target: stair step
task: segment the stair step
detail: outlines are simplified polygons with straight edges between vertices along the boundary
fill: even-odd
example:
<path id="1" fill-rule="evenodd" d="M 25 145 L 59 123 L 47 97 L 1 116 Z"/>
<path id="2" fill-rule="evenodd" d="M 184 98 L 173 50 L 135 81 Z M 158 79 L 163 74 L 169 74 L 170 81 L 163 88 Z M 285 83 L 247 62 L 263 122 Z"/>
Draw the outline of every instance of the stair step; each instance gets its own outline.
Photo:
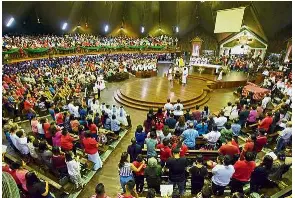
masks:
<path id="1" fill-rule="evenodd" d="M 157 106 L 153 106 L 140 103 L 135 103 L 131 101 L 126 101 L 121 99 L 115 91 L 114 98 L 118 103 L 119 103 L 125 106 L 135 109 L 139 110 L 146 111 L 152 108 L 155 110 L 157 110 L 158 107 Z M 186 106 L 184 104 L 184 109 L 190 109 L 195 108 L 196 105 L 200 105 L 201 106 L 207 103 L 210 99 L 211 98 L 206 96 L 203 100 L 191 104 Z M 159 106 L 159 107 L 163 107 L 164 105 L 163 106 Z"/>
<path id="2" fill-rule="evenodd" d="M 160 108 L 164 106 L 165 104 L 166 103 L 158 104 L 157 104 L 149 102 L 143 101 L 133 100 L 129 98 L 124 95 L 118 90 L 115 93 L 121 100 L 127 102 L 127 103 L 131 103 L 135 105 L 139 105 L 143 107 L 152 108 Z M 184 101 L 183 103 L 184 107 L 189 107 L 193 105 L 194 106 L 198 103 L 203 101 L 207 96 L 208 95 L 207 92 L 203 92 L 202 96 L 199 98 L 198 96 L 198 99 L 188 102 Z"/>
<path id="3" fill-rule="evenodd" d="M 187 100 L 186 100 L 181 103 L 184 105 L 188 105 L 193 102 L 196 102 L 196 100 L 201 98 L 204 97 L 204 94 L 207 95 L 209 90 L 206 88 L 204 89 L 203 89 L 201 94 L 194 98 Z M 139 102 L 137 103 L 142 104 L 143 101 L 142 100 L 137 100 L 139 99 L 132 98 L 122 93 L 121 90 L 117 90 L 115 93 L 120 95 L 122 99 L 122 97 L 123 97 L 133 102 Z M 154 102 L 144 101 L 147 104 L 151 104 L 152 106 L 156 106 L 158 105 L 162 107 L 164 106 L 166 102 Z M 174 103 L 176 102 L 171 102 Z"/>

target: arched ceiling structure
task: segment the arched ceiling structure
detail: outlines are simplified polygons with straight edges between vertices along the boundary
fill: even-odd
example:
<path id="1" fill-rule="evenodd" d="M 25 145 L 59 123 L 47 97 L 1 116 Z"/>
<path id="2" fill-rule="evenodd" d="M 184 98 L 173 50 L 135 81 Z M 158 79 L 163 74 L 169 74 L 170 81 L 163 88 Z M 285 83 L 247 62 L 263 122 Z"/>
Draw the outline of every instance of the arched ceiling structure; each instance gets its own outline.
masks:
<path id="1" fill-rule="evenodd" d="M 277 34 L 283 30 L 290 31 L 283 36 L 291 37 L 292 17 L 292 1 L 240 1 L 207 1 L 203 2 L 197 1 L 122 1 L 115 2 L 109 1 L 41 1 L 37 2 L 23 1 L 2 1 L 3 32 L 34 33 L 62 33 L 61 28 L 63 22 L 68 22 L 68 33 L 74 30 L 87 33 L 100 34 L 104 34 L 103 29 L 105 24 L 109 24 L 111 34 L 115 34 L 120 32 L 120 28 L 123 24 L 124 29 L 124 33 L 134 36 L 141 36 L 140 29 L 144 25 L 146 33 L 151 35 L 162 34 L 167 34 L 171 35 L 175 34 L 175 27 L 179 26 L 179 37 L 184 37 L 192 31 L 204 30 L 219 42 L 231 35 L 231 33 L 214 34 L 215 20 L 217 10 L 246 6 L 243 23 L 248 27 L 265 41 L 272 40 L 282 34 Z M 15 23 L 13 27 L 7 28 L 5 25 L 12 15 L 15 19 Z M 79 30 L 75 27 L 80 24 L 82 26 Z M 39 18 L 41 23 L 37 23 L 37 18 Z M 86 29 L 86 22 L 88 27 Z"/>

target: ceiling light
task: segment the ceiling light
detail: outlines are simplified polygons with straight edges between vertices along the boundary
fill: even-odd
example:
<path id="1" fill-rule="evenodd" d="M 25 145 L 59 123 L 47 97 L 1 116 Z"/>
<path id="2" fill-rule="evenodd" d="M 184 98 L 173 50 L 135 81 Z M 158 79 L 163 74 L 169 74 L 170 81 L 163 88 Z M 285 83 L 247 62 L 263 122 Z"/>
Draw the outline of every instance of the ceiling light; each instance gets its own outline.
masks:
<path id="1" fill-rule="evenodd" d="M 180 32 L 179 31 L 179 27 L 177 25 L 176 27 L 176 33 Z"/>
<path id="2" fill-rule="evenodd" d="M 6 25 L 7 27 L 11 26 L 11 25 L 14 21 L 14 19 L 15 18 L 11 17 Z"/>
<path id="3" fill-rule="evenodd" d="M 109 26 L 107 24 L 104 29 L 105 32 L 108 32 L 109 28 Z"/>
<path id="4" fill-rule="evenodd" d="M 64 23 L 62 27 L 62 30 L 65 30 L 66 29 L 68 24 L 66 23 Z"/>
<path id="5" fill-rule="evenodd" d="M 141 33 L 144 33 L 145 29 L 143 25 L 141 28 Z"/>
<path id="6" fill-rule="evenodd" d="M 37 22 L 38 23 L 40 23 L 40 19 L 38 17 Z"/>

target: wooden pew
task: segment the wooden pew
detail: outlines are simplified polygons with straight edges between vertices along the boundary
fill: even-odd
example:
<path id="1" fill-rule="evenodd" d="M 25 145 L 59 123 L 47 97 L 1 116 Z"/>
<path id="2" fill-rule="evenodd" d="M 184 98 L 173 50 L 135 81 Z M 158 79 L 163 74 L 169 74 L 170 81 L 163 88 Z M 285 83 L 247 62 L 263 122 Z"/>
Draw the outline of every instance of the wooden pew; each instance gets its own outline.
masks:
<path id="1" fill-rule="evenodd" d="M 218 150 L 188 150 L 187 154 L 186 152 L 186 157 L 189 159 L 195 159 L 197 155 L 201 154 L 206 160 L 215 160 L 219 154 Z M 145 148 L 143 149 L 142 150 L 142 154 L 145 158 L 147 155 L 147 149 Z M 159 157 L 160 152 L 159 148 L 158 150 L 157 148 L 156 151 Z"/>

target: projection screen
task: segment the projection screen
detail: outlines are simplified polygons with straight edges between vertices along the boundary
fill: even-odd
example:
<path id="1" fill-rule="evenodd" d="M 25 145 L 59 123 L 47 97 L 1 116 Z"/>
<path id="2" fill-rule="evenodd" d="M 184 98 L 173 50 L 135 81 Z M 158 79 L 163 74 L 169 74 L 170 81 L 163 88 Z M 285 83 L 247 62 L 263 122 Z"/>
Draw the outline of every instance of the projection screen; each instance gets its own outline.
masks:
<path id="1" fill-rule="evenodd" d="M 224 10 L 221 10 L 217 11 L 217 13 L 215 27 L 214 33 L 234 32 L 239 32 L 241 28 L 243 18 L 245 7 L 239 7 L 241 8 L 236 8 Z"/>

